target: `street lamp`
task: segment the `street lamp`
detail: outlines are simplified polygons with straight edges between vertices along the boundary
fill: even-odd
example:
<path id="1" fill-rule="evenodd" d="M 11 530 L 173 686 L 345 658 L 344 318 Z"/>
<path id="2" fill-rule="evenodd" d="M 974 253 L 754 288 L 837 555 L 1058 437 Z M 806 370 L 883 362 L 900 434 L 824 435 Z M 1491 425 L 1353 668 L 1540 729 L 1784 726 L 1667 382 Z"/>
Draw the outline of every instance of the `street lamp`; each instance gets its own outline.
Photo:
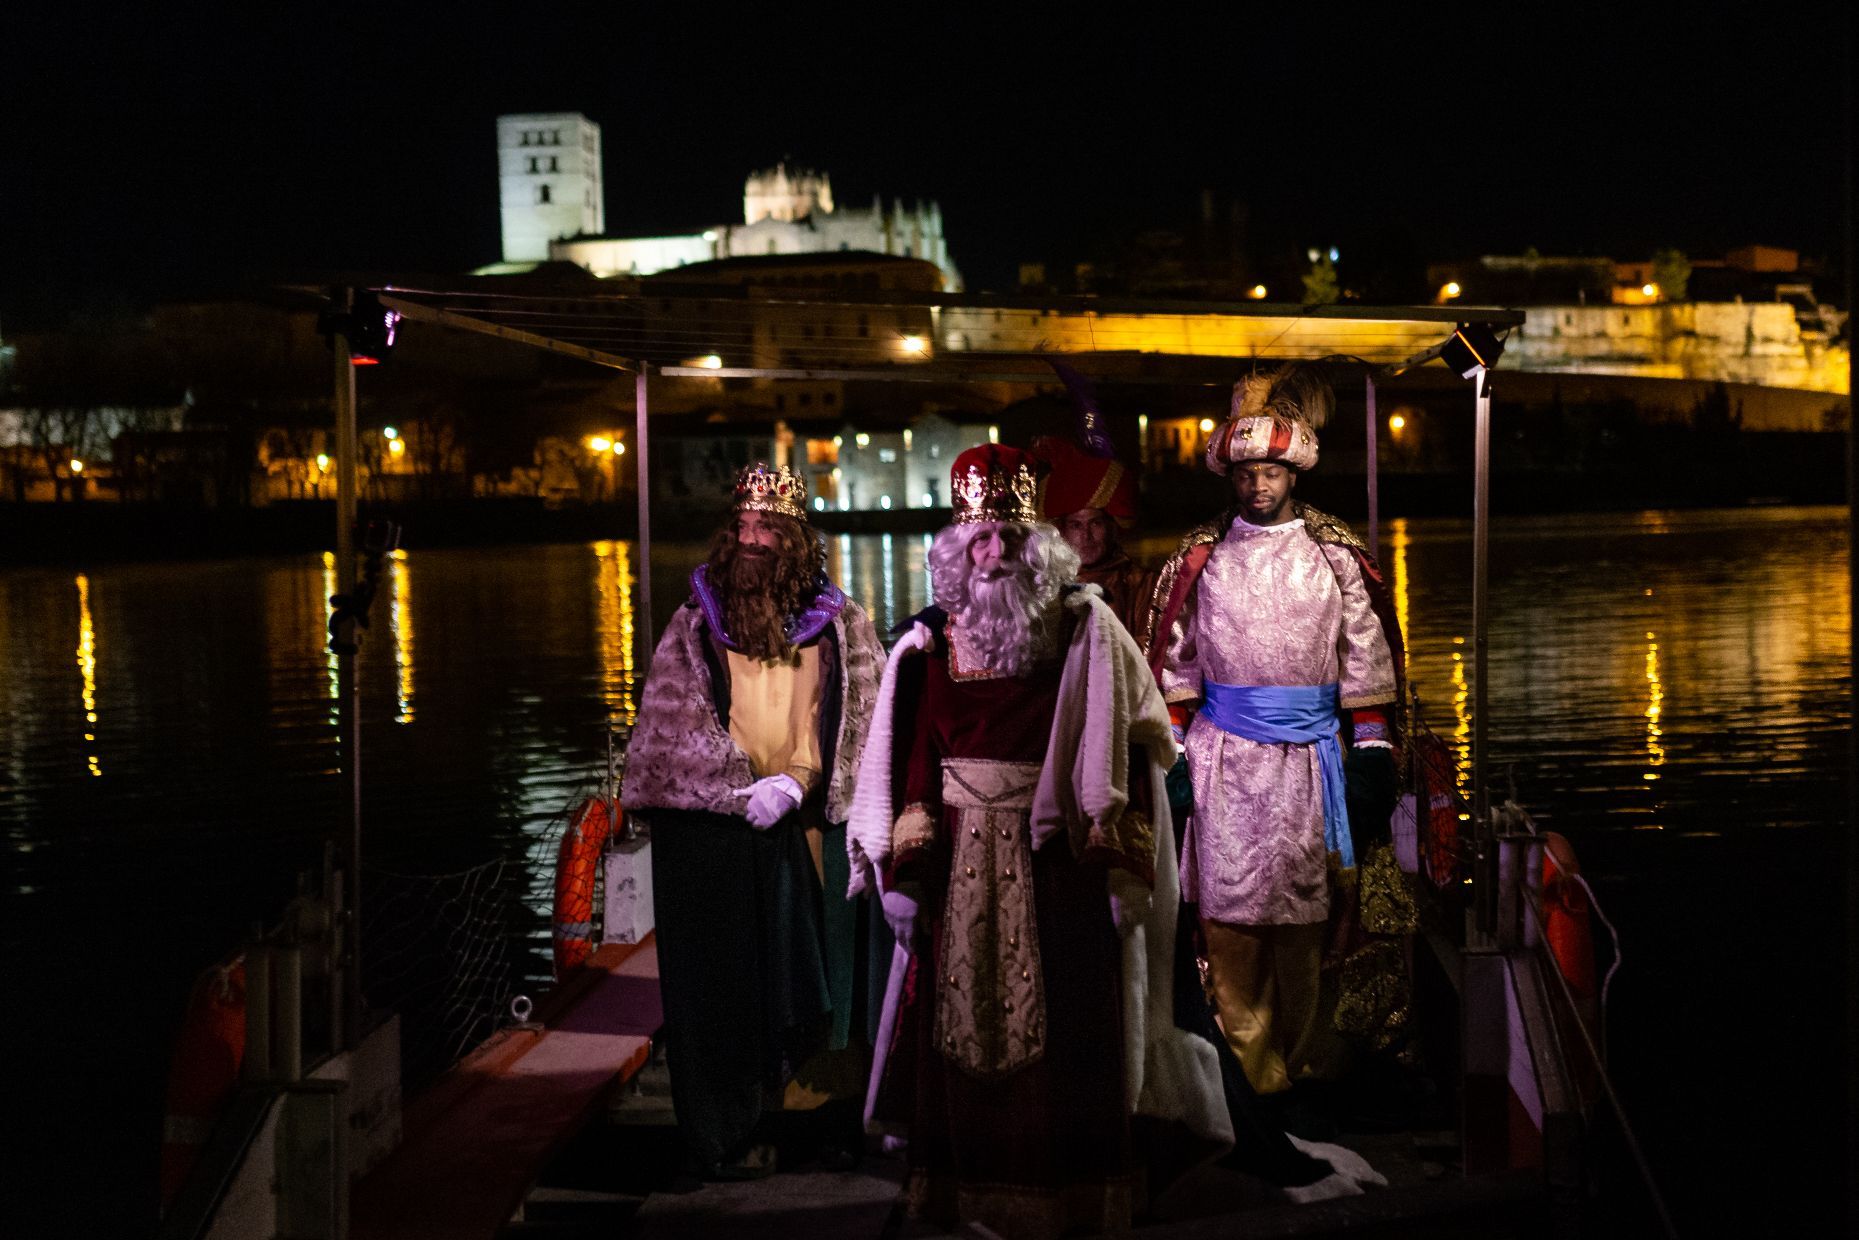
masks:
<path id="1" fill-rule="evenodd" d="M 603 453 L 609 451 L 613 445 L 609 438 L 597 435 L 589 437 L 586 444 L 594 453 Z"/>
<path id="2" fill-rule="evenodd" d="M 1204 434 L 1210 433 L 1214 430 L 1215 426 L 1213 419 L 1209 418 L 1201 418 L 1198 424 L 1199 430 Z"/>
<path id="3" fill-rule="evenodd" d="M 1455 281 L 1450 281 L 1442 286 L 1439 293 L 1439 300 L 1443 302 L 1460 297 L 1463 291 L 1461 285 Z"/>
<path id="4" fill-rule="evenodd" d="M 80 459 L 72 458 L 69 462 L 70 471 L 75 475 L 82 474 L 85 468 L 85 462 Z"/>
<path id="5" fill-rule="evenodd" d="M 1255 284 L 1248 292 L 1248 296 L 1254 300 L 1264 300 L 1268 293 L 1267 287 L 1263 284 Z"/>
<path id="6" fill-rule="evenodd" d="M 1406 420 L 1404 416 L 1398 413 L 1391 416 L 1389 420 L 1389 425 L 1390 431 L 1398 434 L 1406 426 Z"/>
<path id="7" fill-rule="evenodd" d="M 907 334 L 902 337 L 901 346 L 905 353 L 913 355 L 921 355 L 926 351 L 927 342 L 923 336 L 914 334 Z"/>

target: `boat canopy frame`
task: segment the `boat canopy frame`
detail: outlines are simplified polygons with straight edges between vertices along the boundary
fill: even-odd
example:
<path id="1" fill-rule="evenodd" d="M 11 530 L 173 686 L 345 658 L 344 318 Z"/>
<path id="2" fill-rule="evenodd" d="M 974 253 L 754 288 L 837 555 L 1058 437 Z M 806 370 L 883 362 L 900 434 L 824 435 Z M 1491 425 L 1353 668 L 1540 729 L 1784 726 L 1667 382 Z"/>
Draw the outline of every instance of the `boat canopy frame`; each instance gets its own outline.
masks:
<path id="1" fill-rule="evenodd" d="M 352 599 L 358 582 L 355 547 L 358 464 L 355 379 L 346 329 L 348 309 L 365 293 L 401 320 L 483 335 L 635 375 L 635 456 L 637 482 L 643 662 L 648 666 L 653 647 L 648 419 L 652 379 L 1059 385 L 1050 362 L 1062 360 L 1089 378 L 1119 384 L 1218 387 L 1236 376 L 1210 377 L 1209 370 L 1297 360 L 1357 363 L 1366 367 L 1370 550 L 1378 550 L 1377 419 L 1374 382 L 1434 361 L 1468 325 L 1504 335 L 1524 322 L 1522 310 L 1472 306 L 1373 306 L 1350 302 L 1319 305 L 1084 297 L 1039 297 L 722 285 L 636 285 L 611 294 L 511 292 L 477 286 L 438 290 L 385 283 L 327 288 L 335 358 L 338 589 Z M 812 346 L 803 366 L 726 365 L 701 345 L 715 334 L 667 325 L 678 305 L 701 306 L 746 336 L 759 316 L 796 310 L 913 313 L 932 323 L 963 313 L 1026 316 L 1026 348 L 984 350 L 925 348 L 922 358 L 883 365 L 847 364 L 834 350 L 870 352 L 872 337 L 844 338 Z M 1477 838 L 1484 840 L 1489 820 L 1487 655 L 1491 382 L 1486 365 L 1470 369 L 1475 408 L 1471 760 Z M 338 656 L 340 766 L 349 789 L 343 799 L 351 874 L 359 874 L 362 851 L 355 616 L 339 613 L 331 644 Z M 1185 354 L 1117 347 L 1133 318 L 1145 325 L 1174 322 L 1190 341 L 1195 327 L 1238 329 L 1250 341 L 1245 352 L 1196 348 Z M 353 1038 L 360 1036 L 359 882 L 351 882 L 347 1016 Z M 1092 373 L 1091 357 L 1130 359 L 1140 362 L 1134 373 Z M 1090 347 L 1053 347 L 1053 328 Z M 1191 356 L 1198 374 L 1167 373 Z"/>

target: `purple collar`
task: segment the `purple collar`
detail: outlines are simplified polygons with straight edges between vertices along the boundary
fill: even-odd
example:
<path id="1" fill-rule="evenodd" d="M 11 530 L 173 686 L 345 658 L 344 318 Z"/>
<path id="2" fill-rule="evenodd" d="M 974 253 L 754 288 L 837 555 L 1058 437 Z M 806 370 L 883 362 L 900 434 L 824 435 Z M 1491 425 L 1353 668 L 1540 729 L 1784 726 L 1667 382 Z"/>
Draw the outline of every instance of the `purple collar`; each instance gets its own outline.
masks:
<path id="1" fill-rule="evenodd" d="M 803 611 L 786 619 L 783 626 L 787 639 L 796 646 L 804 645 L 818 638 L 843 609 L 847 600 L 842 591 L 829 580 L 822 578 L 814 598 Z M 694 595 L 712 632 L 724 646 L 732 650 L 741 650 L 727 632 L 722 605 L 707 580 L 707 564 L 699 564 L 692 572 L 690 580 Z"/>

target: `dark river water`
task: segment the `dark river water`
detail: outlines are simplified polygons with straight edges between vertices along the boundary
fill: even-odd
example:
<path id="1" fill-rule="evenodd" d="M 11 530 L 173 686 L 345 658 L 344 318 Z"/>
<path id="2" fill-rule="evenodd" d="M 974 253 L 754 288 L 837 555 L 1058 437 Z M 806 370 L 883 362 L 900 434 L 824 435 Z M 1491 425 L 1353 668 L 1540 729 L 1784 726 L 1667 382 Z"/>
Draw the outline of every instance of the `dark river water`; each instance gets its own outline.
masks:
<path id="1" fill-rule="evenodd" d="M 1834 1200 L 1835 1155 L 1811 1139 L 1839 1114 L 1839 872 L 1851 641 L 1844 509 L 1773 509 L 1502 520 L 1494 530 L 1491 681 L 1493 752 L 1539 820 L 1571 835 L 1626 946 L 1608 1025 L 1614 1074 L 1684 1229 L 1706 1235 L 1733 1219 L 1744 1234 L 1789 1234 Z M 333 664 L 323 645 L 330 558 L 296 557 L 0 571 L 0 824 L 8 843 L 4 886 L 9 1060 L 31 1085 L 12 1092 L 7 1208 L 46 1234 L 136 1234 L 149 1226 L 167 1049 L 190 979 L 260 920 L 272 921 L 338 821 Z M 564 806 L 599 777 L 607 722 L 633 717 L 643 668 L 634 547 L 617 543 L 403 553 L 384 583 L 362 659 L 366 831 L 371 865 L 401 874 L 455 874 L 502 859 L 487 875 L 530 933 L 508 956 L 514 974 L 537 972 L 547 873 L 536 847 Z M 1391 522 L 1381 548 L 1409 640 L 1411 676 L 1435 725 L 1450 738 L 1468 738 L 1470 526 L 1447 520 Z M 834 573 L 887 626 L 924 604 L 923 535 L 829 538 Z M 652 579 L 659 618 L 681 601 L 696 542 L 657 547 Z M 458 888 L 442 900 L 486 899 Z"/>

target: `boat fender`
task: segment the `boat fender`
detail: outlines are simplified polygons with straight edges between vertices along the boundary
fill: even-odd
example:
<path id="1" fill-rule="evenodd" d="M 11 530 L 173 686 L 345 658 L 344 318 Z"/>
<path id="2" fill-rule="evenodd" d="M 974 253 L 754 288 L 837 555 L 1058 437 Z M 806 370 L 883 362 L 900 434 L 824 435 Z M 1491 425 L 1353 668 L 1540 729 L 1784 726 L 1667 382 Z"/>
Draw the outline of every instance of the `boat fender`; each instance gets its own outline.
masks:
<path id="1" fill-rule="evenodd" d="M 1559 833 L 1551 831 L 1544 834 L 1543 893 L 1545 941 L 1576 1002 L 1580 1018 L 1593 1029 L 1598 1013 L 1598 995 L 1591 903 L 1585 885 L 1579 881 L 1581 869 L 1570 841 Z"/>
<path id="2" fill-rule="evenodd" d="M 192 989 L 173 1053 L 167 1087 L 160 1167 L 160 1204 L 164 1213 L 171 1207 L 209 1139 L 216 1118 L 237 1087 L 245 1049 L 246 1024 L 244 956 L 205 971 Z"/>

